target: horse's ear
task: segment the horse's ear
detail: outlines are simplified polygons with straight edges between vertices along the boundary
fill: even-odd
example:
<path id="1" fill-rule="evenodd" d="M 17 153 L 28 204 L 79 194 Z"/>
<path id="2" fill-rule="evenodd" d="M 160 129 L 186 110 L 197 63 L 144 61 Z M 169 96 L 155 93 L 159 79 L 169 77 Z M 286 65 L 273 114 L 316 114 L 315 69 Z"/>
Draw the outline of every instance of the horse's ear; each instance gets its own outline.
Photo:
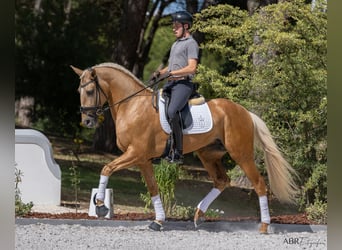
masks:
<path id="1" fill-rule="evenodd" d="M 96 72 L 94 68 L 90 68 L 91 75 L 94 79 L 96 76 Z"/>
<path id="2" fill-rule="evenodd" d="M 83 70 L 77 68 L 71 65 L 70 66 L 77 75 L 81 76 L 83 72 Z"/>

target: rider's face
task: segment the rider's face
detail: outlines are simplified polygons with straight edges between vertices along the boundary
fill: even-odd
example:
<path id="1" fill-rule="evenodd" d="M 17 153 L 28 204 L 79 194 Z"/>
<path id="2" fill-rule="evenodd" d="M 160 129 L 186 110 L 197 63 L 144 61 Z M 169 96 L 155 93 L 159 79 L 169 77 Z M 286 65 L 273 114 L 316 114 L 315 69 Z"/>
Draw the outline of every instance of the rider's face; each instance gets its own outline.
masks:
<path id="1" fill-rule="evenodd" d="M 183 26 L 182 24 L 178 22 L 174 22 L 172 26 L 173 31 L 175 36 L 178 38 L 182 37 L 183 33 Z"/>

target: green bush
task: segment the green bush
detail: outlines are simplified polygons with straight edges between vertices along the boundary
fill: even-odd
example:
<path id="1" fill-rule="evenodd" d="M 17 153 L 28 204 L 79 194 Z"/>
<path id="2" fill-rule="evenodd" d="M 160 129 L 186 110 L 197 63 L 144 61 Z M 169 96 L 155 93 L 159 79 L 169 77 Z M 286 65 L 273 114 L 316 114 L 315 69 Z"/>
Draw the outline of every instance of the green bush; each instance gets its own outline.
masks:
<path id="1" fill-rule="evenodd" d="M 306 208 L 307 218 L 319 224 L 327 224 L 327 203 L 325 203 L 319 200 L 316 200 L 313 204 L 310 205 Z"/>
<path id="2" fill-rule="evenodd" d="M 171 164 L 166 161 L 162 160 L 160 164 L 154 165 L 154 172 L 159 189 L 159 193 L 165 210 L 166 215 L 172 215 L 172 210 L 175 205 L 175 195 L 174 193 L 175 189 L 175 185 L 178 180 L 182 170 L 175 164 Z M 151 207 L 151 202 L 150 193 L 140 195 L 141 199 L 146 203 L 145 208 Z M 143 180 L 144 184 L 146 182 Z"/>
<path id="3" fill-rule="evenodd" d="M 295 0 L 281 2 L 263 7 L 261 11 L 256 12 L 250 17 L 247 12 L 229 5 L 220 5 L 209 7 L 197 15 L 192 29 L 204 33 L 205 39 L 201 45 L 201 49 L 217 53 L 226 60 L 222 67 L 213 69 L 209 66 L 199 65 L 196 80 L 200 85 L 199 92 L 208 98 L 228 98 L 242 105 L 262 118 L 268 126 L 277 144 L 288 161 L 298 173 L 299 177 L 296 181 L 299 187 L 303 187 L 302 195 L 299 200 L 299 206 L 303 209 L 310 206 L 317 198 L 323 203 L 327 202 L 327 41 L 327 20 L 326 1 L 317 1 L 315 9 L 304 0 Z M 261 172 L 264 172 L 263 164 L 259 164 Z M 257 157 L 256 161 L 262 161 Z"/>
<path id="4" fill-rule="evenodd" d="M 22 171 L 15 168 L 15 215 L 18 216 L 23 216 L 31 212 L 31 210 L 34 204 L 33 203 L 33 202 L 26 203 L 22 202 L 21 197 L 21 193 L 19 188 L 19 184 L 22 180 L 21 177 L 23 176 L 23 172 Z"/>

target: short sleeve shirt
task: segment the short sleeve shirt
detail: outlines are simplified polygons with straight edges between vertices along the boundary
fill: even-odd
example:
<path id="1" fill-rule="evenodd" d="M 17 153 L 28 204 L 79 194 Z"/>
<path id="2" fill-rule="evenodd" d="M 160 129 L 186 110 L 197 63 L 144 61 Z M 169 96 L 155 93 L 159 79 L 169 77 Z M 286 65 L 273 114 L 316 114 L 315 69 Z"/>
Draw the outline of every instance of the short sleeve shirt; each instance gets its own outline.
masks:
<path id="1" fill-rule="evenodd" d="M 198 59 L 199 49 L 199 47 L 197 43 L 193 38 L 194 37 L 190 36 L 186 38 L 177 39 L 179 40 L 175 41 L 171 48 L 171 50 L 169 58 L 168 70 L 172 71 L 174 70 L 178 70 L 188 65 L 188 60 L 191 59 Z"/>

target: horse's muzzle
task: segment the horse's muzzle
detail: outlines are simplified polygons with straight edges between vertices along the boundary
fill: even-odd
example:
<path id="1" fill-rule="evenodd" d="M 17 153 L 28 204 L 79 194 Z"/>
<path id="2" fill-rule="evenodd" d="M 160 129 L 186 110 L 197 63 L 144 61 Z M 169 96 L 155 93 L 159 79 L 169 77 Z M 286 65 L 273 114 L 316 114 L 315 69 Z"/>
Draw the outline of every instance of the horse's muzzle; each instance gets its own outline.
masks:
<path id="1" fill-rule="evenodd" d="M 85 127 L 89 128 L 93 128 L 97 127 L 97 121 L 96 117 L 94 117 L 87 115 L 82 121 L 82 125 Z"/>

